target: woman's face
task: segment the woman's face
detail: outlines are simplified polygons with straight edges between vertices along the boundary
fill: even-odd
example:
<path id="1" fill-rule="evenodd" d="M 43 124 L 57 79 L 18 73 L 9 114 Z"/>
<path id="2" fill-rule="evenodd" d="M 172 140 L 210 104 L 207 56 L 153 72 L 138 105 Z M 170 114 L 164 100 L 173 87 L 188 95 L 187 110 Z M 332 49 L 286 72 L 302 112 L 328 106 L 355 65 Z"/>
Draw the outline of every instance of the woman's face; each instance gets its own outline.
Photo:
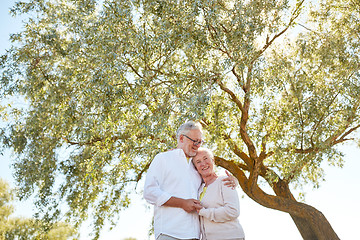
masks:
<path id="1" fill-rule="evenodd" d="M 199 173 L 202 177 L 210 175 L 214 173 L 213 162 L 213 161 L 210 155 L 205 151 L 199 151 L 193 159 L 193 163 L 195 167 Z"/>

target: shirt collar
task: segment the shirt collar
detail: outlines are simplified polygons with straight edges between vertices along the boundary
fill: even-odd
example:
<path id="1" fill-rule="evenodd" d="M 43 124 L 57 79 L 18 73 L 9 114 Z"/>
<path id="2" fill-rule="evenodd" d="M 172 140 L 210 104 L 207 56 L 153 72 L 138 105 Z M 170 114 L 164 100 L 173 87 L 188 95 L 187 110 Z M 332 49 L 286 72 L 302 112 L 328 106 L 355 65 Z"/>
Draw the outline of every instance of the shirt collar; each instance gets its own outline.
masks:
<path id="1" fill-rule="evenodd" d="M 179 156 L 183 157 L 188 163 L 191 163 L 192 161 L 192 157 L 189 157 L 189 161 L 187 161 L 188 158 L 186 156 L 183 150 L 184 149 L 177 148 L 179 149 L 175 149 L 179 151 L 178 152 Z"/>

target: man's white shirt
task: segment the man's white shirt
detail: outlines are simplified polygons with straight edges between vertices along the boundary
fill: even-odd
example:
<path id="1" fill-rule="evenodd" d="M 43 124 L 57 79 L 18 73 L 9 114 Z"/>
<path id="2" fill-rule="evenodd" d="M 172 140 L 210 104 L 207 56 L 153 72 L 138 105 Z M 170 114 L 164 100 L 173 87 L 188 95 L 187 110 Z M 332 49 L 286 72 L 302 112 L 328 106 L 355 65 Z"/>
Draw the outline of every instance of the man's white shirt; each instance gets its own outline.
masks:
<path id="1" fill-rule="evenodd" d="M 182 149 L 176 149 L 171 151 L 160 153 L 156 155 L 148 170 L 146 177 L 144 188 L 144 197 L 149 203 L 154 205 L 154 225 L 155 239 L 162 233 L 176 238 L 185 239 L 198 239 L 200 235 L 199 218 L 197 212 L 188 213 L 181 208 L 167 207 L 162 205 L 172 197 L 176 197 L 184 199 L 198 199 L 198 191 L 202 181 L 200 176 L 192 164 L 191 160 L 188 162 Z"/>

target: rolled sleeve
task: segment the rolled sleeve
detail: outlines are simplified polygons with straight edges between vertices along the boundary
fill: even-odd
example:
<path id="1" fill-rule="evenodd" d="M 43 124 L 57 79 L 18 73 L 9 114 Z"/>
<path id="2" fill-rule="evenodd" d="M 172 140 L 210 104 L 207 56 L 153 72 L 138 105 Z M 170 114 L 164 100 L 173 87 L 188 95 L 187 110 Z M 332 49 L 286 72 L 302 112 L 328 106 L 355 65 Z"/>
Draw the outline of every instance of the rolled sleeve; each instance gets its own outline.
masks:
<path id="1" fill-rule="evenodd" d="M 144 190 L 143 196 L 147 202 L 153 205 L 160 206 L 162 205 L 169 200 L 172 196 L 168 193 L 162 190 L 160 184 L 162 182 L 162 178 L 163 168 L 162 159 L 158 156 L 156 156 L 150 166 L 147 173 L 145 181 Z"/>

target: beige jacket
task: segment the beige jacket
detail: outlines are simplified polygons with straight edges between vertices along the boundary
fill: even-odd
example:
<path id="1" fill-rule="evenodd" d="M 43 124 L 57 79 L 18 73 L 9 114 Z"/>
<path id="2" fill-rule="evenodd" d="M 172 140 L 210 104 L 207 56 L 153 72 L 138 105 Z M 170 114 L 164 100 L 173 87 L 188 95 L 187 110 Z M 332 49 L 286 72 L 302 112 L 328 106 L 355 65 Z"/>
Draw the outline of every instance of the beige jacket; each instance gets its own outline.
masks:
<path id="1" fill-rule="evenodd" d="M 224 185 L 222 179 L 226 177 L 218 177 L 214 182 L 209 185 L 201 202 L 204 208 L 199 211 L 200 219 L 200 227 L 202 235 L 202 240 L 214 240 L 235 239 L 244 238 L 244 232 L 240 224 L 238 219 L 240 212 L 239 200 L 237 191 Z M 201 187 L 199 192 L 202 192 L 203 187 Z"/>

